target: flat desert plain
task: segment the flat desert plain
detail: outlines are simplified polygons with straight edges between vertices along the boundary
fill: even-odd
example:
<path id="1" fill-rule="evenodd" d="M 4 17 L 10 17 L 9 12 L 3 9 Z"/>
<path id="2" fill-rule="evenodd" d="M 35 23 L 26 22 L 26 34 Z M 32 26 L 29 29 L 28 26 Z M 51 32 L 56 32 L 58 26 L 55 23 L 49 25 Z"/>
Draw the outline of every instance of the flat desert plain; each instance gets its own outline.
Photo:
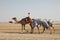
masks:
<path id="1" fill-rule="evenodd" d="M 21 24 L 8 23 L 2 23 L 1 21 L 0 26 L 0 40 L 60 40 L 60 24 L 55 24 L 53 25 L 55 29 L 55 33 L 53 30 L 52 32 L 54 33 L 50 34 L 49 35 L 49 30 L 45 30 L 45 31 L 42 35 L 41 32 L 39 35 L 37 28 L 35 27 L 33 34 L 30 34 L 31 29 L 29 25 L 27 24 L 25 27 L 27 31 L 28 29 L 28 32 L 24 30 L 23 29 L 23 33 L 21 29 L 22 28 Z M 42 27 L 38 27 L 40 28 L 40 32 L 42 31 Z"/>

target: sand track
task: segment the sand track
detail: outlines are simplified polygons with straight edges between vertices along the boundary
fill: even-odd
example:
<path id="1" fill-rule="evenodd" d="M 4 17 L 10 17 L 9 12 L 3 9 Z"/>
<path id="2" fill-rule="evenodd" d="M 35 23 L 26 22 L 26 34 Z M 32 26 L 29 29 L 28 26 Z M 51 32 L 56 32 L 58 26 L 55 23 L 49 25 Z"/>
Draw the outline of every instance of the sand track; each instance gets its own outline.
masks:
<path id="1" fill-rule="evenodd" d="M 55 31 L 55 33 L 51 34 L 50 35 L 48 30 L 47 30 L 42 34 L 38 34 L 38 32 L 36 28 L 34 29 L 34 33 L 32 34 L 30 34 L 30 27 L 29 25 L 26 25 L 26 28 L 29 32 L 23 31 L 25 32 L 21 33 L 21 25 L 19 24 L 14 24 L 4 23 L 0 23 L 0 40 L 60 40 L 60 25 L 54 25 Z M 40 28 L 40 32 L 42 29 L 43 28 Z"/>

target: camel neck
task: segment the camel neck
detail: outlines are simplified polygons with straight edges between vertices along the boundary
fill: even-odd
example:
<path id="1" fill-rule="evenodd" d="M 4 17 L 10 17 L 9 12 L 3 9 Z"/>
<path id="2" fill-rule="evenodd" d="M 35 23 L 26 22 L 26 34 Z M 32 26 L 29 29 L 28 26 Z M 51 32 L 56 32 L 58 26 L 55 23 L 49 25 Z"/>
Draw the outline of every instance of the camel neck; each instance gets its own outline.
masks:
<path id="1" fill-rule="evenodd" d="M 19 23 L 17 22 L 19 21 L 15 20 L 16 23 Z"/>

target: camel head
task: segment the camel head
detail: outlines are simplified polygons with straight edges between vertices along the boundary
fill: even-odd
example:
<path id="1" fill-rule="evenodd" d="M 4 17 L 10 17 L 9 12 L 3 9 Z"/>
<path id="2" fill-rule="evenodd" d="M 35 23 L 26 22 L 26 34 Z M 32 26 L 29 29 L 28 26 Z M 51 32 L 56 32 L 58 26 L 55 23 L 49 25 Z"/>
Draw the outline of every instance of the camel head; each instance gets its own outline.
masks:
<path id="1" fill-rule="evenodd" d="M 11 19 L 15 20 L 18 18 L 14 17 Z"/>
<path id="2" fill-rule="evenodd" d="M 18 23 L 17 19 L 18 18 L 14 17 L 11 19 L 13 20 L 17 23 Z"/>

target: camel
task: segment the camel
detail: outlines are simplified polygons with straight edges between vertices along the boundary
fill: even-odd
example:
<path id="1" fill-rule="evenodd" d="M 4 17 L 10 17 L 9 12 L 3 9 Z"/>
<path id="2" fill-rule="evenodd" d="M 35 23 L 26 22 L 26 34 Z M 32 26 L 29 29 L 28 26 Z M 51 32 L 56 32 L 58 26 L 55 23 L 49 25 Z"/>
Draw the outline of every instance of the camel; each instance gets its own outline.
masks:
<path id="1" fill-rule="evenodd" d="M 42 26 L 43 27 L 43 31 L 41 33 L 42 33 L 46 30 L 44 29 L 49 29 L 51 35 L 52 33 L 51 27 L 55 32 L 53 25 L 52 27 L 52 23 L 48 22 L 50 23 L 47 22 L 49 26 L 47 26 L 46 22 L 36 19 L 33 19 L 32 23 L 31 24 L 32 29 L 31 27 L 31 33 L 33 33 L 33 29 L 36 27 L 37 27 L 39 34 L 40 32 L 39 33 L 39 29 L 38 25 Z"/>
<path id="2" fill-rule="evenodd" d="M 19 22 L 16 17 L 11 18 L 17 23 L 20 23 L 22 26 L 22 31 L 25 30 L 28 32 L 25 28 L 25 25 L 31 23 L 31 21 L 30 17 L 28 17 L 22 18 Z"/>

